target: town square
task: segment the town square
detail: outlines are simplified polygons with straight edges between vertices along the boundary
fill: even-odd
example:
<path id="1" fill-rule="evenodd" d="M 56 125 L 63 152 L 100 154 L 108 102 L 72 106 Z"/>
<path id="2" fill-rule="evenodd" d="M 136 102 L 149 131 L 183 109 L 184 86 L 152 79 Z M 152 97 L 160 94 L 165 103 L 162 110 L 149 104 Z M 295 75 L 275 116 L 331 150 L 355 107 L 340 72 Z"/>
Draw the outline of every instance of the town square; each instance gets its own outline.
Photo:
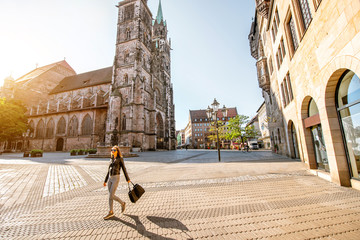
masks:
<path id="1" fill-rule="evenodd" d="M 0 168 L 0 239 L 360 239 L 360 5 L 360 0 L 229 0 L 219 1 L 125 0 L 31 1 L 19 0 L 0 3 Z"/>

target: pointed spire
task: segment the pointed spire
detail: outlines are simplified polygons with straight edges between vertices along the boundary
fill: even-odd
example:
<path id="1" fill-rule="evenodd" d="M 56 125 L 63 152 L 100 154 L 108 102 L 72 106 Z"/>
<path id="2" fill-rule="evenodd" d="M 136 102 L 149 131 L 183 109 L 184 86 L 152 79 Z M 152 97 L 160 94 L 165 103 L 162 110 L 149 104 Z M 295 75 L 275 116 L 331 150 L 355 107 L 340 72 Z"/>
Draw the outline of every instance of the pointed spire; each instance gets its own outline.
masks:
<path id="1" fill-rule="evenodd" d="M 161 0 L 159 0 L 158 12 L 157 13 L 156 20 L 158 24 L 162 23 L 160 22 L 163 21 L 163 14 L 162 9 Z"/>

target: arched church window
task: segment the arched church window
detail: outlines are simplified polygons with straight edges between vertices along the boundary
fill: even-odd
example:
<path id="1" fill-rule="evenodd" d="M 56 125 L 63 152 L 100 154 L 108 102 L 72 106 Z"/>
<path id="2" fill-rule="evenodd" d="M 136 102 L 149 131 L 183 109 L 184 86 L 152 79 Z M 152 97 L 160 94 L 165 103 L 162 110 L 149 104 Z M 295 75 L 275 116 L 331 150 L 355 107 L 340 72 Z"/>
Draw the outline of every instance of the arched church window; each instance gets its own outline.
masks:
<path id="1" fill-rule="evenodd" d="M 127 115 L 123 114 L 121 122 L 121 128 L 122 130 L 126 130 L 126 116 Z"/>
<path id="2" fill-rule="evenodd" d="M 91 135 L 93 130 L 93 122 L 91 117 L 87 114 L 84 118 L 82 123 L 81 132 L 82 130 L 82 135 Z"/>
<path id="3" fill-rule="evenodd" d="M 73 116 L 73 117 L 69 123 L 68 134 L 70 136 L 77 136 L 78 134 L 78 120 L 76 116 Z"/>
<path id="4" fill-rule="evenodd" d="M 129 52 L 127 49 L 125 52 L 124 58 L 124 62 L 127 63 L 129 60 Z"/>
<path id="5" fill-rule="evenodd" d="M 125 74 L 124 77 L 124 84 L 128 84 L 128 74 Z"/>
<path id="6" fill-rule="evenodd" d="M 160 103 L 161 99 L 161 97 L 159 89 L 157 89 L 155 90 L 156 96 L 156 102 L 159 103 Z"/>
<path id="7" fill-rule="evenodd" d="M 43 120 L 40 120 L 38 124 L 37 123 L 36 132 L 36 138 L 44 138 L 45 136 L 45 125 Z"/>
<path id="8" fill-rule="evenodd" d="M 29 137 L 33 137 L 34 135 L 34 131 L 35 127 L 34 126 L 34 122 L 31 120 L 29 124 L 29 131 L 30 129 L 29 133 Z"/>
<path id="9" fill-rule="evenodd" d="M 131 32 L 129 28 L 127 28 L 126 31 L 126 40 L 130 40 L 131 36 Z"/>
<path id="10" fill-rule="evenodd" d="M 62 117 L 61 117 L 58 123 L 57 128 L 57 134 L 65 134 L 66 128 L 66 122 L 64 118 Z"/>
<path id="11" fill-rule="evenodd" d="M 54 136 L 54 127 L 55 125 L 53 119 L 50 119 L 47 124 L 46 131 L 46 138 L 53 138 Z"/>

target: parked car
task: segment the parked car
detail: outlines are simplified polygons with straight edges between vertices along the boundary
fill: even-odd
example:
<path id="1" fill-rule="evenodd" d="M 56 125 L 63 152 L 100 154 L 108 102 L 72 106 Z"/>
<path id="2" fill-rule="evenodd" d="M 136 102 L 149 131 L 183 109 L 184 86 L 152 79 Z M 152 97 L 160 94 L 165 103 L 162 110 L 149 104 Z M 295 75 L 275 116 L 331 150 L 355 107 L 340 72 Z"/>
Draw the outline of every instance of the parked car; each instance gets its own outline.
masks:
<path id="1" fill-rule="evenodd" d="M 258 150 L 259 148 L 258 143 L 256 142 L 249 142 L 249 148 L 253 150 Z"/>

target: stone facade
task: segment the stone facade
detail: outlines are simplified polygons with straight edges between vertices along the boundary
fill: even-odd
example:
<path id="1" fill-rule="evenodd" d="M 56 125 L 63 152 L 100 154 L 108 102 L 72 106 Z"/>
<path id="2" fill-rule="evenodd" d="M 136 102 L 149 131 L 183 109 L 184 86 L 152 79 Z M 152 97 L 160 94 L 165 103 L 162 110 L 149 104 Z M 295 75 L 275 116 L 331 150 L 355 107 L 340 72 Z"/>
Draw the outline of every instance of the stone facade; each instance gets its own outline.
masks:
<path id="1" fill-rule="evenodd" d="M 106 133 L 106 143 L 109 144 L 114 132 L 118 132 L 118 136 L 120 143 L 147 150 L 164 149 L 176 149 L 176 144 L 173 95 L 173 90 L 171 82 L 170 62 L 170 42 L 167 37 L 167 25 L 163 18 L 161 3 L 159 5 L 158 13 L 154 23 L 152 20 L 152 15 L 145 0 L 126 0 L 119 3 L 119 19 L 115 58 L 114 65 L 114 74 L 111 87 L 111 93 Z"/>
<path id="2" fill-rule="evenodd" d="M 186 144 L 193 148 L 207 149 L 211 147 L 214 147 L 216 143 L 210 140 L 209 136 L 213 134 L 210 130 L 211 125 L 212 121 L 208 118 L 205 110 L 199 109 L 201 110 L 189 110 L 189 121 L 184 131 L 185 141 Z M 225 118 L 220 110 L 217 115 L 218 119 L 226 124 L 230 118 L 236 117 L 238 114 L 236 108 L 227 108 L 228 114 L 226 118 Z M 231 142 L 229 141 L 221 141 L 221 148 L 230 148 Z"/>
<path id="3" fill-rule="evenodd" d="M 342 109 L 338 104 L 341 100 L 336 97 L 344 93 L 339 90 L 341 81 L 349 74 L 353 77 L 354 85 L 360 75 L 360 2 L 351 0 L 335 1 L 307 0 L 278 0 L 264 1 L 258 0 L 256 13 L 249 37 L 252 56 L 257 60 L 258 77 L 259 85 L 262 89 L 269 121 L 269 129 L 273 148 L 278 147 L 280 153 L 292 157 L 299 157 L 312 169 L 318 174 L 326 176 L 334 182 L 346 186 L 357 186 L 359 181 L 357 164 L 360 160 L 356 149 L 358 136 L 354 136 L 353 144 L 350 145 L 341 111 L 356 105 L 344 105 Z M 356 115 L 350 113 L 352 132 L 354 132 Z"/>
<path id="4" fill-rule="evenodd" d="M 3 144 L 3 149 L 9 150 L 42 149 L 46 151 L 67 151 L 73 149 L 82 149 L 95 148 L 99 145 L 106 146 L 117 144 L 145 150 L 167 149 L 171 150 L 176 148 L 176 144 L 173 95 L 170 67 L 170 56 L 171 44 L 167 37 L 167 25 L 163 18 L 161 3 L 159 5 L 158 14 L 154 22 L 146 0 L 124 0 L 119 3 L 116 50 L 114 63 L 112 67 L 97 70 L 77 75 L 74 70 L 64 61 L 38 68 L 16 80 L 8 78 L 0 92 L 0 96 L 19 99 L 25 103 L 28 109 L 29 124 L 30 128 L 23 138 Z"/>
<path id="5" fill-rule="evenodd" d="M 260 107 L 257 112 L 258 120 L 260 135 L 261 135 L 260 138 L 257 139 L 263 143 L 264 144 L 262 144 L 265 149 L 271 149 L 271 145 L 270 134 L 268 125 L 269 119 L 267 115 L 265 101 Z"/>

